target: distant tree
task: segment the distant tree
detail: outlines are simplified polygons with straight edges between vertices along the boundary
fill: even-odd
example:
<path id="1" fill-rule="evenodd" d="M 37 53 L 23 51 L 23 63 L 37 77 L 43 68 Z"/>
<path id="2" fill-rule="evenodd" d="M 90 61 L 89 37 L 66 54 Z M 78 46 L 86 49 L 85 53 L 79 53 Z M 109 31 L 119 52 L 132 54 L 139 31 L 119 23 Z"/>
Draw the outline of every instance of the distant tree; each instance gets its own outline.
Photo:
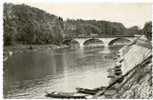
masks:
<path id="1" fill-rule="evenodd" d="M 152 39 L 152 22 L 147 22 L 144 27 L 143 30 L 144 35 L 145 34 L 149 41 L 150 40 Z"/>
<path id="2" fill-rule="evenodd" d="M 141 34 L 141 28 L 140 30 L 138 26 L 133 26 L 129 28 L 128 29 L 128 34 L 131 35 L 137 34 Z"/>

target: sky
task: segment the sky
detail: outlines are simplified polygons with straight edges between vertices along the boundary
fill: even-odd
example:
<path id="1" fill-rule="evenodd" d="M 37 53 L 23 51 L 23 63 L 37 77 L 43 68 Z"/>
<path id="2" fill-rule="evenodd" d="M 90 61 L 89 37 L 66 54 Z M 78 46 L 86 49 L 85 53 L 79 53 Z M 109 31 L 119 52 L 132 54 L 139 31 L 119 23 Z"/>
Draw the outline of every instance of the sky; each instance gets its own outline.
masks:
<path id="1" fill-rule="evenodd" d="M 44 0 L 44 2 L 32 2 L 29 0 L 9 0 L 11 1 L 7 1 L 15 4 L 19 4 L 23 3 L 29 5 L 33 7 L 36 7 L 40 9 L 44 10 L 49 13 L 52 14 L 59 16 L 60 16 L 64 19 L 79 19 L 104 20 L 114 22 L 120 22 L 124 24 L 127 28 L 131 27 L 135 25 L 140 26 L 138 27 L 143 28 L 144 24 L 149 21 L 152 20 L 152 8 L 151 3 L 95 3 L 97 2 L 91 3 L 86 2 L 84 3 L 63 3 L 65 2 L 59 3 L 49 2 L 49 0 Z"/>

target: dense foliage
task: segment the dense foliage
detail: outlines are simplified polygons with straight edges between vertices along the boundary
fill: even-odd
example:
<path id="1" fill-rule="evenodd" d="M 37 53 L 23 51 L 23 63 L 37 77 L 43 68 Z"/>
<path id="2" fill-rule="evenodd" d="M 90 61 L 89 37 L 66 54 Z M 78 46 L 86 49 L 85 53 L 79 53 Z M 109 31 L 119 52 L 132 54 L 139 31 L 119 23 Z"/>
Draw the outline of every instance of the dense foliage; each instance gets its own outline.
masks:
<path id="1" fill-rule="evenodd" d="M 130 28 L 126 28 L 122 23 L 116 22 L 112 22 L 100 20 L 84 20 L 80 19 L 76 20 L 69 19 L 64 22 L 64 32 L 67 34 L 64 34 L 68 37 L 83 37 L 88 36 L 86 37 L 91 36 L 99 36 L 97 37 L 101 36 L 101 37 L 105 36 L 109 36 L 124 35 L 124 36 L 127 35 L 127 36 L 129 35 L 140 34 L 140 29 L 136 26 L 134 26 Z"/>
<path id="2" fill-rule="evenodd" d="M 19 43 L 24 44 L 44 44 L 48 43 L 59 44 L 61 40 L 62 42 L 63 26 L 63 22 L 62 18 L 52 15 L 49 14 L 43 11 L 36 8 L 30 7 L 23 4 L 23 5 L 4 4 L 4 42 L 6 45 Z"/>
<path id="3" fill-rule="evenodd" d="M 62 43 L 63 38 L 70 37 L 92 36 L 103 36 L 108 35 L 106 36 L 115 35 L 131 35 L 135 34 L 139 32 L 139 30 L 136 26 L 128 29 L 121 23 L 105 21 L 89 20 L 85 20 L 79 19 L 77 20 L 69 19 L 65 21 L 60 17 L 53 15 L 50 14 L 37 8 L 34 8 L 23 4 L 21 5 L 8 4 L 4 4 L 4 43 L 5 45 L 20 44 L 56 44 L 58 45 Z"/>
<path id="4" fill-rule="evenodd" d="M 150 21 L 151 22 L 147 22 L 144 27 L 143 30 L 143 32 L 150 41 L 152 38 L 152 22 Z"/>

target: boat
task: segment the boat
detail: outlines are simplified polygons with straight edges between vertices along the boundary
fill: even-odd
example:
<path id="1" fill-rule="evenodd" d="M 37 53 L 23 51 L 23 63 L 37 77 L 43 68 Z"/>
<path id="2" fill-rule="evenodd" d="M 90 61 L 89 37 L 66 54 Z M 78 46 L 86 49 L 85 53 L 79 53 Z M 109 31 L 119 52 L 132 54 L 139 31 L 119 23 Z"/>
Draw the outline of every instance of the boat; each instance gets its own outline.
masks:
<path id="1" fill-rule="evenodd" d="M 76 89 L 78 93 L 82 93 L 92 95 L 94 95 L 100 91 L 102 91 L 106 89 L 107 88 L 103 86 L 98 88 L 92 89 L 80 88 L 76 88 Z M 112 91 L 117 89 L 113 87 L 111 88 L 109 88 L 108 91 Z"/>
<path id="2" fill-rule="evenodd" d="M 96 90 L 92 89 L 94 90 L 90 89 L 78 88 L 76 88 L 76 89 L 78 93 L 82 93 L 87 94 L 94 95 L 99 91 L 97 90 Z"/>
<path id="3" fill-rule="evenodd" d="M 107 78 L 115 78 L 115 75 L 108 75 Z"/>
<path id="4" fill-rule="evenodd" d="M 73 92 L 50 92 L 52 93 L 47 92 L 46 95 L 46 97 L 58 98 L 62 98 L 75 99 L 85 99 L 87 95 L 83 94 L 81 94 Z"/>
<path id="5" fill-rule="evenodd" d="M 123 71 L 119 68 L 114 68 L 114 72 L 121 72 Z"/>
<path id="6" fill-rule="evenodd" d="M 117 65 L 113 68 L 121 68 L 122 66 L 121 65 Z"/>
<path id="7" fill-rule="evenodd" d="M 120 58 L 122 59 L 119 59 L 119 63 L 122 63 L 124 60 L 124 58 Z"/>
<path id="8" fill-rule="evenodd" d="M 122 75 L 122 71 L 117 71 L 116 70 L 115 75 Z"/>
<path id="9" fill-rule="evenodd" d="M 82 93 L 91 95 L 95 95 L 98 91 L 103 90 L 107 87 L 102 86 L 102 87 L 97 88 L 93 89 L 81 88 L 76 88 L 76 89 L 78 93 Z"/>
<path id="10" fill-rule="evenodd" d="M 115 73 L 114 72 L 110 72 L 108 76 L 106 77 L 109 78 L 115 78 Z"/>

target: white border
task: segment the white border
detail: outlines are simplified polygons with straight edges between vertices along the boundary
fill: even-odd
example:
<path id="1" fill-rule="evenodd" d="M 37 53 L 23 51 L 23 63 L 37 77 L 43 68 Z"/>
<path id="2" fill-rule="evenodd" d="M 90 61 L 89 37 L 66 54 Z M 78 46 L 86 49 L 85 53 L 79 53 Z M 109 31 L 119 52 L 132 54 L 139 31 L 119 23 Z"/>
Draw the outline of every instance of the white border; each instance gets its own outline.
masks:
<path id="1" fill-rule="evenodd" d="M 26 2 L 34 3 L 37 2 L 45 2 L 43 1 L 50 3 L 152 3 L 153 1 L 151 0 L 2 0 L 5 2 L 10 2 L 15 1 L 23 3 Z"/>
<path id="2" fill-rule="evenodd" d="M 0 78 L 0 99 L 2 100 L 3 98 L 3 3 L 6 2 L 11 2 L 15 0 L 12 0 L 0 0 L 0 75 L 1 73 Z M 48 0 L 49 3 L 153 3 L 153 1 L 151 0 Z M 29 2 L 33 3 L 38 2 L 44 2 L 44 0 L 27 0 L 23 2 L 23 0 L 16 0 L 17 1 L 20 3 L 20 2 L 22 3 Z M 153 5 L 152 8 L 153 10 Z M 153 17 L 153 12 L 152 15 Z M 152 72 L 153 74 L 153 69 Z M 153 78 L 152 81 L 153 83 Z"/>
<path id="3" fill-rule="evenodd" d="M 0 98 L 4 97 L 3 96 L 3 4 L 0 0 Z"/>

